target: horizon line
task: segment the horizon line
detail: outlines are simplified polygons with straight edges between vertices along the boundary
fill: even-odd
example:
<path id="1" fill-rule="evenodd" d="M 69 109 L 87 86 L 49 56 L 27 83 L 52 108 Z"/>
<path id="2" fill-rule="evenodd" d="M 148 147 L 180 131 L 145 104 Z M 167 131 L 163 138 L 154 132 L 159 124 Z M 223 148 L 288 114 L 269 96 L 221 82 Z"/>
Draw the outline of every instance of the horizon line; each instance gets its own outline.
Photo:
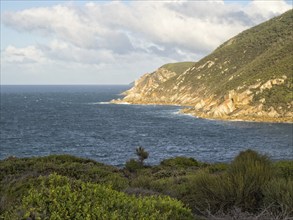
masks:
<path id="1" fill-rule="evenodd" d="M 120 86 L 124 85 L 126 86 L 132 84 L 130 83 L 128 84 L 0 84 L 0 86 Z"/>

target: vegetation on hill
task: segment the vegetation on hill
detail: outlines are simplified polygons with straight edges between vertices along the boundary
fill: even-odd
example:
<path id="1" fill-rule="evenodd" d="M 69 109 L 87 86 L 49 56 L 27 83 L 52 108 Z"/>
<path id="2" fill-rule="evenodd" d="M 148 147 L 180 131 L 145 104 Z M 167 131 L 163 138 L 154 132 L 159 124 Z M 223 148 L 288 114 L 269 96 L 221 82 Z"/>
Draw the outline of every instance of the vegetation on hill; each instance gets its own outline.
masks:
<path id="1" fill-rule="evenodd" d="M 169 63 L 162 66 L 160 67 L 163 68 L 164 68 L 170 71 L 174 72 L 178 74 L 181 74 L 189 68 L 193 66 L 196 63 L 194 62 L 179 62 L 175 63 Z"/>
<path id="2" fill-rule="evenodd" d="M 225 95 L 228 90 L 236 89 L 239 87 L 243 87 L 239 90 L 244 90 L 249 86 L 260 82 L 264 83 L 271 79 L 281 78 L 283 76 L 287 76 L 287 81 L 291 82 L 285 86 L 292 89 L 292 59 L 293 37 L 292 33 L 293 27 L 293 9 L 281 15 L 257 26 L 247 30 L 226 42 L 218 48 L 210 55 L 206 57 L 197 64 L 199 65 L 213 60 L 216 63 L 210 68 L 205 67 L 201 71 L 195 70 L 189 75 L 196 74 L 207 75 L 204 77 L 195 84 L 204 83 L 209 89 L 210 94 Z M 264 96 L 269 100 L 270 96 Z"/>
<path id="3" fill-rule="evenodd" d="M 195 68 L 187 73 L 185 78 L 183 84 L 191 86 L 194 92 L 197 92 L 197 86 L 206 86 L 205 92 L 209 95 L 217 95 L 221 96 L 227 94 L 227 91 L 234 89 L 237 90 L 238 87 L 243 87 L 239 90 L 243 90 L 249 86 L 260 82 L 264 83 L 270 79 L 281 77 L 285 75 L 290 83 L 285 87 L 292 87 L 292 67 L 293 29 L 293 9 L 281 15 L 247 30 L 229 40 L 220 46 L 212 53 L 196 63 Z M 177 84 L 178 78 L 172 78 L 173 84 Z"/>
<path id="4" fill-rule="evenodd" d="M 163 66 L 171 69 L 175 69 L 179 68 L 178 74 L 171 75 L 161 80 L 157 77 L 160 72 L 161 68 L 145 77 L 142 77 L 126 95 L 122 101 L 125 102 L 141 104 L 173 104 L 185 106 L 190 106 L 194 107 L 186 112 L 202 117 L 226 119 L 237 119 L 267 121 L 292 121 L 293 115 L 293 95 L 292 91 L 293 87 L 293 56 L 293 10 L 289 10 L 283 14 L 268 21 L 247 30 L 237 35 L 218 47 L 215 51 L 189 67 L 177 64 L 167 64 Z"/>
<path id="5" fill-rule="evenodd" d="M 230 164 L 226 163 L 211 164 L 199 162 L 192 158 L 177 157 L 164 160 L 157 166 L 147 166 L 142 164 L 139 157 L 128 161 L 125 168 L 121 169 L 101 164 L 91 160 L 65 155 L 34 158 L 10 158 L 0 161 L 1 176 L 0 181 L 0 219 L 154 219 L 229 219 L 236 218 L 246 220 L 256 216 L 260 219 L 282 219 L 293 217 L 293 161 L 283 161 L 273 162 L 266 156 L 251 150 L 247 150 L 239 154 Z"/>

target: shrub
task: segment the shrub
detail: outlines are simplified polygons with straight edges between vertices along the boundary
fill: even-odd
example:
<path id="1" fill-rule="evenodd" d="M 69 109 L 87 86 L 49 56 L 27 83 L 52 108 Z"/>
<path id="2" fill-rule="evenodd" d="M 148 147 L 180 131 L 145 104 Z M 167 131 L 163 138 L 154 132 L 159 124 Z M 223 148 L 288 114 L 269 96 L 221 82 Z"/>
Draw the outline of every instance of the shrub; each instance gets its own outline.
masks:
<path id="1" fill-rule="evenodd" d="M 177 177 L 186 175 L 186 173 L 187 173 L 185 169 L 177 169 L 171 168 L 167 168 L 165 169 L 161 169 L 154 173 L 153 172 L 153 176 L 157 179 L 172 177 Z"/>
<path id="2" fill-rule="evenodd" d="M 279 179 L 274 179 L 269 182 L 263 189 L 264 197 L 264 209 L 271 213 L 273 216 L 278 217 L 284 219 L 289 219 L 289 217 L 293 218 L 293 180 L 287 180 L 283 178 Z"/>
<path id="3" fill-rule="evenodd" d="M 157 219 L 192 219 L 192 213 L 186 208 L 184 208 L 182 203 L 169 197 L 149 196 L 151 197 L 139 197 L 131 196 L 121 192 L 116 191 L 106 186 L 74 180 L 56 174 L 52 174 L 48 177 L 40 177 L 41 181 L 41 188 L 30 190 L 29 194 L 23 198 L 21 206 L 14 212 L 8 212 L 3 215 L 8 218 L 11 215 L 17 216 L 17 213 L 22 214 L 19 218 L 46 219 L 106 219 Z"/>
<path id="4" fill-rule="evenodd" d="M 217 163 L 209 165 L 208 165 L 206 169 L 207 169 L 209 173 L 220 173 L 227 170 L 229 166 L 228 164 L 224 163 Z"/>
<path id="5" fill-rule="evenodd" d="M 208 173 L 204 172 L 200 172 L 190 180 L 187 186 L 187 191 L 188 193 L 184 196 L 183 200 L 187 202 L 194 211 L 198 214 L 216 213 L 220 211 L 226 211 L 233 206 L 234 202 L 233 195 L 231 191 L 231 184 L 229 180 L 226 175 L 212 175 Z"/>
<path id="6" fill-rule="evenodd" d="M 235 198 L 235 205 L 241 208 L 245 211 L 250 211 L 255 212 L 261 204 L 263 198 L 262 187 L 271 179 L 273 175 L 272 166 L 270 161 L 267 156 L 258 154 L 257 152 L 250 150 L 245 151 L 240 153 L 234 160 L 228 170 L 228 178 L 231 183 L 231 189 L 233 194 Z"/>
<path id="7" fill-rule="evenodd" d="M 41 175 L 48 175 L 54 173 L 76 179 L 80 179 L 84 181 L 94 182 L 105 183 L 111 184 L 115 189 L 121 190 L 127 188 L 128 182 L 126 178 L 124 178 L 117 168 L 99 163 L 92 160 L 80 158 L 74 156 L 68 155 L 50 155 L 50 156 L 34 158 L 26 158 L 12 159 L 0 161 L 0 180 L 4 186 L 5 182 L 9 182 L 11 180 L 8 178 L 18 178 L 19 176 L 32 177 L 37 177 Z"/>
<path id="8" fill-rule="evenodd" d="M 266 156 L 258 154 L 256 151 L 249 150 L 242 152 L 238 155 L 227 169 L 227 171 L 216 175 L 203 172 L 199 172 L 199 174 L 193 177 L 191 183 L 189 183 L 190 191 L 189 195 L 185 196 L 184 201 L 187 201 L 194 210 L 197 210 L 201 213 L 207 213 L 227 212 L 235 207 L 239 208 L 244 212 L 252 212 L 256 213 L 262 206 L 264 197 L 263 188 L 270 180 L 273 176 L 272 166 L 270 161 Z"/>
<path id="9" fill-rule="evenodd" d="M 289 161 L 288 160 L 286 161 L 279 161 L 274 163 L 274 167 L 278 176 L 281 177 L 285 178 L 286 179 L 291 179 L 292 181 L 293 177 L 293 160 Z"/>
<path id="10" fill-rule="evenodd" d="M 139 160 L 142 166 L 144 161 L 144 160 L 148 158 L 149 154 L 143 147 L 140 147 L 136 148 L 136 153 L 139 158 Z"/>
<path id="11" fill-rule="evenodd" d="M 193 158 L 180 157 L 176 157 L 174 158 L 166 159 L 161 162 L 160 164 L 163 166 L 170 166 L 176 168 L 181 168 L 194 167 L 198 167 L 200 163 Z"/>
<path id="12" fill-rule="evenodd" d="M 134 172 L 140 169 L 144 168 L 144 166 L 139 162 L 134 159 L 130 159 L 130 160 L 126 162 L 125 168 L 131 172 Z"/>
<path id="13" fill-rule="evenodd" d="M 130 187 L 125 190 L 123 191 L 126 193 L 131 195 L 140 196 L 147 196 L 162 195 L 159 193 L 151 190 L 140 188 L 136 188 Z"/>
<path id="14" fill-rule="evenodd" d="M 51 155 L 51 156 L 32 158 L 10 158 L 0 161 L 0 214 L 12 206 L 20 204 L 22 198 L 28 191 L 31 187 L 38 187 L 39 181 L 36 179 L 40 176 L 46 176 L 52 173 L 57 173 L 57 174 L 86 182 L 100 183 L 110 185 L 117 190 L 125 190 L 128 186 L 128 179 L 115 167 L 106 165 L 90 160 L 67 155 Z M 17 219 L 16 217 L 11 219 Z"/>
<path id="15" fill-rule="evenodd" d="M 153 180 L 154 179 L 150 176 L 142 175 L 137 176 L 135 179 L 132 180 L 131 185 L 133 187 L 138 188 L 151 189 L 151 183 Z"/>

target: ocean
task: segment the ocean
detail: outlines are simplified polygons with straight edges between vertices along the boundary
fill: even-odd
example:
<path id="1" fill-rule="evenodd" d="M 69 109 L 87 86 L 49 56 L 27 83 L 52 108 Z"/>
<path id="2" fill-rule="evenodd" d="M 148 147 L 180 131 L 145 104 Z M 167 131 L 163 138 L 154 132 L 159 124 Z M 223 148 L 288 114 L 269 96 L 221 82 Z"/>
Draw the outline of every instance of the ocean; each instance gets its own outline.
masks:
<path id="1" fill-rule="evenodd" d="M 252 149 L 269 156 L 272 160 L 293 159 L 292 124 L 220 121 L 201 119 L 178 113 L 181 107 L 177 106 L 133 105 L 122 105 L 110 104 L 109 101 L 120 97 L 120 93 L 126 90 L 130 86 L 110 86 L 106 85 L 72 86 L 5 86 L 1 85 L 0 125 L 0 160 L 10 156 L 22 157 L 43 156 L 53 154 L 69 154 L 85 158 L 89 158 L 104 163 L 122 167 L 129 158 L 136 158 L 135 147 L 142 146 L 150 153 L 146 163 L 152 165 L 157 164 L 164 159 L 177 156 L 192 157 L 203 162 L 230 162 L 241 150 Z"/>

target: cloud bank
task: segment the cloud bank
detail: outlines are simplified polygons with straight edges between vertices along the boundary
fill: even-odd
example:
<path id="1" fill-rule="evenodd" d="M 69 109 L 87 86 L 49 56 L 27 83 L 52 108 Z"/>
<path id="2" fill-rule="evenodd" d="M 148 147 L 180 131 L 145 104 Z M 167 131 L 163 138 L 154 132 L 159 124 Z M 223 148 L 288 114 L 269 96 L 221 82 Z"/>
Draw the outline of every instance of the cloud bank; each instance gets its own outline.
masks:
<path id="1" fill-rule="evenodd" d="M 285 1 L 253 1 L 248 4 L 219 1 L 136 1 L 124 2 L 116 1 L 114 2 L 92 2 L 86 3 L 82 6 L 77 6 L 73 4 L 61 4 L 49 7 L 30 8 L 20 11 L 5 11 L 2 16 L 2 23 L 8 28 L 18 31 L 20 38 L 22 33 L 29 33 L 33 38 L 37 36 L 47 39 L 48 44 L 35 44 L 20 48 L 16 47 L 13 42 L 5 47 L 1 53 L 2 83 L 64 84 L 71 83 L 110 83 L 117 84 L 130 82 L 145 72 L 151 71 L 164 63 L 188 60 L 194 61 L 198 60 L 209 53 L 222 43 L 242 31 L 282 13 L 291 8 Z"/>

